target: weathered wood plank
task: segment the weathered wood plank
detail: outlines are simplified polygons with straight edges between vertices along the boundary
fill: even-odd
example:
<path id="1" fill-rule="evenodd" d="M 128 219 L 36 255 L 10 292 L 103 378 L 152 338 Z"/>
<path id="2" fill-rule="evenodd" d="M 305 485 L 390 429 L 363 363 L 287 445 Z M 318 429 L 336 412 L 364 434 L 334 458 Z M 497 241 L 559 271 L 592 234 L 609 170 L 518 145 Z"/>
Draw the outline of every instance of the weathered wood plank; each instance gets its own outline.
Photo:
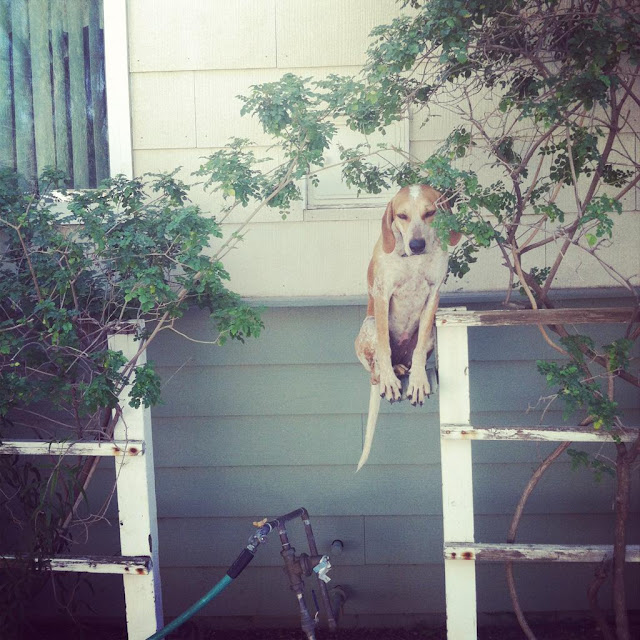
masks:
<path id="1" fill-rule="evenodd" d="M 79 572 L 109 574 L 136 575 L 148 575 L 151 569 L 152 563 L 150 556 L 81 556 L 59 555 L 54 557 L 42 560 L 42 565 L 47 569 L 58 572 Z M 2 554 L 0 559 L 9 563 L 20 560 L 19 556 Z"/>
<path id="2" fill-rule="evenodd" d="M 567 441 L 584 442 L 611 442 L 616 435 L 622 442 L 633 442 L 640 434 L 640 428 L 619 429 L 614 432 L 590 430 L 583 427 L 555 427 L 549 426 L 527 427 L 508 426 L 492 427 L 477 427 L 465 425 L 441 424 L 441 437 L 450 440 L 485 440 L 538 441 L 561 442 Z"/>
<path id="3" fill-rule="evenodd" d="M 3 1 L 0 4 L 0 86 L 7 88 L 0 92 L 0 130 L 0 158 L 2 158 L 2 164 L 8 167 L 13 167 L 15 151 L 14 134 L 12 121 L 13 117 L 11 75 L 11 8 L 9 2 Z"/>
<path id="4" fill-rule="evenodd" d="M 28 3 L 24 0 L 15 0 L 11 5 L 12 44 L 14 108 L 15 112 L 15 144 L 17 171 L 34 186 L 37 181 L 37 171 L 35 147 L 33 101 L 30 64 L 28 10 Z"/>
<path id="5" fill-rule="evenodd" d="M 106 92 L 104 62 L 104 50 L 102 33 L 100 27 L 100 22 L 102 14 L 102 2 L 95 0 L 89 4 L 88 14 L 89 56 L 91 95 L 91 106 L 93 113 L 93 141 L 96 181 L 97 185 L 103 180 L 109 177 L 109 164 L 107 136 Z"/>
<path id="6" fill-rule="evenodd" d="M 52 68 L 55 142 L 56 162 L 56 168 L 64 172 L 67 177 L 71 177 L 72 163 L 70 144 L 70 133 L 67 122 L 68 107 L 67 102 L 67 86 L 65 74 L 65 59 L 67 55 L 67 46 L 65 42 L 66 3 L 58 3 L 55 9 L 51 14 L 51 46 Z"/>
<path id="7" fill-rule="evenodd" d="M 568 545 L 546 544 L 518 544 L 480 543 L 470 544 L 450 542 L 444 542 L 444 556 L 446 560 L 473 560 L 487 562 L 504 562 L 508 561 L 525 562 L 579 562 L 600 563 L 605 559 L 612 556 L 613 550 L 611 545 Z M 640 545 L 628 545 L 626 552 L 626 562 L 640 562 Z"/>
<path id="8" fill-rule="evenodd" d="M 88 135 L 87 96 L 85 84 L 84 34 L 85 18 L 84 13 L 85 7 L 79 0 L 67 0 L 69 74 L 70 100 L 70 110 L 72 142 L 73 178 L 75 188 L 89 188 L 90 177 L 88 157 Z"/>
<path id="9" fill-rule="evenodd" d="M 40 440 L 21 440 L 9 441 L 5 440 L 0 445 L 0 455 L 13 455 L 17 454 L 30 455 L 53 455 L 57 456 L 66 455 L 95 456 L 139 456 L 144 454 L 145 447 L 143 441 L 126 440 L 95 442 L 48 442 Z"/>
<path id="10" fill-rule="evenodd" d="M 55 167 L 55 145 L 53 111 L 52 89 L 50 67 L 49 38 L 49 4 L 47 0 L 30 0 L 29 5 L 29 19 L 32 85 L 33 96 L 34 126 L 36 145 L 37 171 L 41 174 L 44 167 Z"/>
<path id="11" fill-rule="evenodd" d="M 474 311 L 470 310 L 449 310 L 445 308 L 438 311 L 436 321 L 436 326 L 500 326 L 527 325 L 543 324 L 548 325 L 558 324 L 615 323 L 626 323 L 632 320 L 637 310 L 633 308 L 582 308 L 507 310 Z"/>

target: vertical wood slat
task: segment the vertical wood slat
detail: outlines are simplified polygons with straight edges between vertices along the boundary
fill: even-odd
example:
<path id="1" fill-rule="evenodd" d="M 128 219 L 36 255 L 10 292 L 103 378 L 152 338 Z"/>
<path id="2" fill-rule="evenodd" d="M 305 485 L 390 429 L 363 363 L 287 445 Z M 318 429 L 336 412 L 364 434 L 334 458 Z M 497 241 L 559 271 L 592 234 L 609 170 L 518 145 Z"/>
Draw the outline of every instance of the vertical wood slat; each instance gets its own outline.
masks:
<path id="1" fill-rule="evenodd" d="M 35 146 L 38 176 L 47 167 L 55 167 L 55 143 L 53 123 L 53 110 L 49 42 L 49 5 L 48 0 L 29 0 L 30 51 L 31 55 L 31 76 L 33 99 Z"/>
<path id="2" fill-rule="evenodd" d="M 87 97 L 85 87 L 84 32 L 85 21 L 84 16 L 85 4 L 79 0 L 67 0 L 68 39 L 71 131 L 74 186 L 78 188 L 88 187 L 90 179 L 88 156 L 88 138 Z"/>
<path id="3" fill-rule="evenodd" d="M 121 554 L 125 556 L 143 556 L 150 555 L 152 559 L 151 570 L 147 575 L 123 575 L 126 609 L 128 640 L 144 640 L 163 626 L 162 605 L 159 574 L 158 535 L 152 436 L 150 408 L 133 409 L 128 402 L 129 388 L 125 388 L 121 395 L 122 414 L 114 430 L 114 440 L 143 440 L 145 444 L 145 456 L 127 456 L 116 461 L 117 491 L 121 547 Z M 134 340 L 134 334 L 120 334 L 109 337 L 109 349 L 122 351 L 128 360 L 134 356 L 140 343 Z M 141 365 L 147 360 L 143 353 L 136 364 Z"/>
<path id="4" fill-rule="evenodd" d="M 89 4 L 89 50 L 91 97 L 91 107 L 93 114 L 93 135 L 95 170 L 97 183 L 109 176 L 109 164 L 107 140 L 106 99 L 104 64 L 104 49 L 102 36 L 100 28 L 100 23 L 102 12 L 102 2 L 95 0 Z"/>
<path id="5" fill-rule="evenodd" d="M 471 442 L 467 440 L 452 440 L 441 437 L 441 457 L 443 504 L 443 526 L 445 542 L 474 542 L 474 520 Z M 470 408 L 467 327 L 438 326 L 437 336 L 440 406 L 440 424 L 470 425 Z M 477 637 L 475 561 L 471 560 L 463 562 L 445 558 L 445 585 L 448 640 L 471 640 Z"/>
<path id="6" fill-rule="evenodd" d="M 16 150 L 16 163 L 18 172 L 34 186 L 37 172 L 34 133 L 33 99 L 31 84 L 31 70 L 29 48 L 29 14 L 26 0 L 12 0 L 11 5 L 12 45 L 13 60 Z"/>
<path id="7" fill-rule="evenodd" d="M 53 80 L 54 124 L 56 160 L 56 168 L 71 178 L 72 162 L 69 141 L 69 132 L 68 113 L 65 66 L 66 48 L 64 35 L 66 30 L 66 3 L 61 0 L 52 5 L 51 20 L 51 33 Z"/>
<path id="8" fill-rule="evenodd" d="M 14 143 L 12 103 L 13 89 L 11 81 L 10 61 L 11 57 L 11 21 L 10 0 L 0 0 L 0 166 L 13 167 L 15 159 L 15 148 Z"/>

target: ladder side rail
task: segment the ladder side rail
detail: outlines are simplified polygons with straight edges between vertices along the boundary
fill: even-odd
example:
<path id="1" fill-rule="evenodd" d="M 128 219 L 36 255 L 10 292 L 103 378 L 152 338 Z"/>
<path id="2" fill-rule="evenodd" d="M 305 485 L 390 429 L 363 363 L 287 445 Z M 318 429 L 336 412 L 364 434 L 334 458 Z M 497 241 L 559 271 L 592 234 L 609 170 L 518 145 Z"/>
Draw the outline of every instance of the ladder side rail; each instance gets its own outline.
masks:
<path id="1" fill-rule="evenodd" d="M 114 439 L 120 441 L 144 441 L 145 454 L 141 456 L 130 456 L 120 457 L 115 460 L 116 484 L 121 550 L 123 556 L 151 556 L 150 571 L 146 574 L 123 574 L 128 640 L 145 640 L 163 626 L 162 600 L 159 572 L 157 515 L 151 420 L 150 409 L 142 406 L 136 409 L 130 406 L 128 399 L 130 386 L 126 386 L 120 396 L 121 414 L 114 430 Z M 140 346 L 133 333 L 120 333 L 109 337 L 109 349 L 121 351 L 128 360 L 134 357 Z M 136 367 L 147 362 L 144 351 L 138 358 Z"/>
<path id="2" fill-rule="evenodd" d="M 441 438 L 441 456 L 444 541 L 474 544 L 474 519 L 471 440 Z M 438 363 L 441 424 L 469 425 L 470 421 L 468 342 L 467 328 L 463 326 L 438 326 Z M 475 560 L 461 562 L 445 557 L 445 590 L 448 640 L 472 640 L 477 638 L 477 616 Z"/>

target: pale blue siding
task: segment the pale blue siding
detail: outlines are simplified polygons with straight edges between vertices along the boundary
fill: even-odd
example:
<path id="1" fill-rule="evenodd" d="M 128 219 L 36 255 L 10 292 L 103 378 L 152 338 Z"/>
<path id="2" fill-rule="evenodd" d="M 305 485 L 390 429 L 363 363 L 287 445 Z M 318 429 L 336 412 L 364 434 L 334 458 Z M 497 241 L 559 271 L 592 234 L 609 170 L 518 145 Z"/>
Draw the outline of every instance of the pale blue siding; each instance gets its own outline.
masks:
<path id="1" fill-rule="evenodd" d="M 149 354 L 164 379 L 164 403 L 153 411 L 162 582 L 166 616 L 176 615 L 207 591 L 221 576 L 243 546 L 255 520 L 304 506 L 309 510 L 322 553 L 336 537 L 345 542 L 344 553 L 334 559 L 334 584 L 344 584 L 350 595 L 345 611 L 349 622 L 401 623 L 443 613 L 444 596 L 437 395 L 417 410 L 406 403 L 384 404 L 370 460 L 360 474 L 353 473 L 360 454 L 369 393 L 368 377 L 354 356 L 353 341 L 364 313 L 362 306 L 271 308 L 264 311 L 265 331 L 260 339 L 218 348 L 201 345 L 163 333 Z M 472 328 L 469 333 L 472 421 L 480 425 L 537 424 L 541 409 L 525 413 L 550 391 L 534 367 L 536 358 L 556 358 L 535 328 Z M 610 543 L 613 484 L 608 478 L 596 484 L 587 471 L 571 471 L 567 456 L 549 472 L 531 498 L 518 535 L 522 542 Z M 477 540 L 503 542 L 517 500 L 534 467 L 554 448 L 553 443 L 474 443 L 474 473 Z M 229 590 L 206 608 L 202 615 L 218 618 L 218 622 L 259 626 L 276 620 L 296 622 L 296 604 L 282 572 L 277 536 L 257 553 L 256 560 Z M 517 568 L 524 608 L 533 611 L 587 609 L 585 590 L 594 566 L 539 565 Z M 502 566 L 478 568 L 479 609 L 485 612 L 510 611 Z M 201 340 L 211 336 L 206 315 L 192 312 L 182 323 L 181 330 Z M 638 425 L 638 395 L 626 389 L 618 399 Z M 630 540 L 640 540 L 640 495 L 636 486 Z M 300 552 L 307 549 L 299 524 L 291 524 L 291 539 Z M 561 424 L 560 406 L 553 406 L 543 420 L 548 424 Z M 621 328 L 608 326 L 598 329 L 605 342 L 618 336 Z M 640 594 L 631 592 L 632 606 L 640 607 Z M 637 566 L 629 574 L 638 578 Z"/>

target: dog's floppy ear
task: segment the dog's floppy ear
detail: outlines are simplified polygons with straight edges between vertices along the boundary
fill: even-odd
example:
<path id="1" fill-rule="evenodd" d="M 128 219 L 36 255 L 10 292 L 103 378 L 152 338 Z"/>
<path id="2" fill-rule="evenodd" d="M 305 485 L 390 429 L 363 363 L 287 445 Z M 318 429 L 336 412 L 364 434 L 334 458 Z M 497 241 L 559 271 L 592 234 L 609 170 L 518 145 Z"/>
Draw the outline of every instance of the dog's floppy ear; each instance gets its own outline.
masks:
<path id="1" fill-rule="evenodd" d="M 393 221 L 393 206 L 391 200 L 387 206 L 382 219 L 382 245 L 384 253 L 390 253 L 394 251 L 395 247 L 395 237 L 391 226 Z"/>
<path id="2" fill-rule="evenodd" d="M 460 232 L 454 231 L 453 230 L 449 232 L 449 245 L 451 246 L 455 246 L 460 240 L 462 235 Z"/>

